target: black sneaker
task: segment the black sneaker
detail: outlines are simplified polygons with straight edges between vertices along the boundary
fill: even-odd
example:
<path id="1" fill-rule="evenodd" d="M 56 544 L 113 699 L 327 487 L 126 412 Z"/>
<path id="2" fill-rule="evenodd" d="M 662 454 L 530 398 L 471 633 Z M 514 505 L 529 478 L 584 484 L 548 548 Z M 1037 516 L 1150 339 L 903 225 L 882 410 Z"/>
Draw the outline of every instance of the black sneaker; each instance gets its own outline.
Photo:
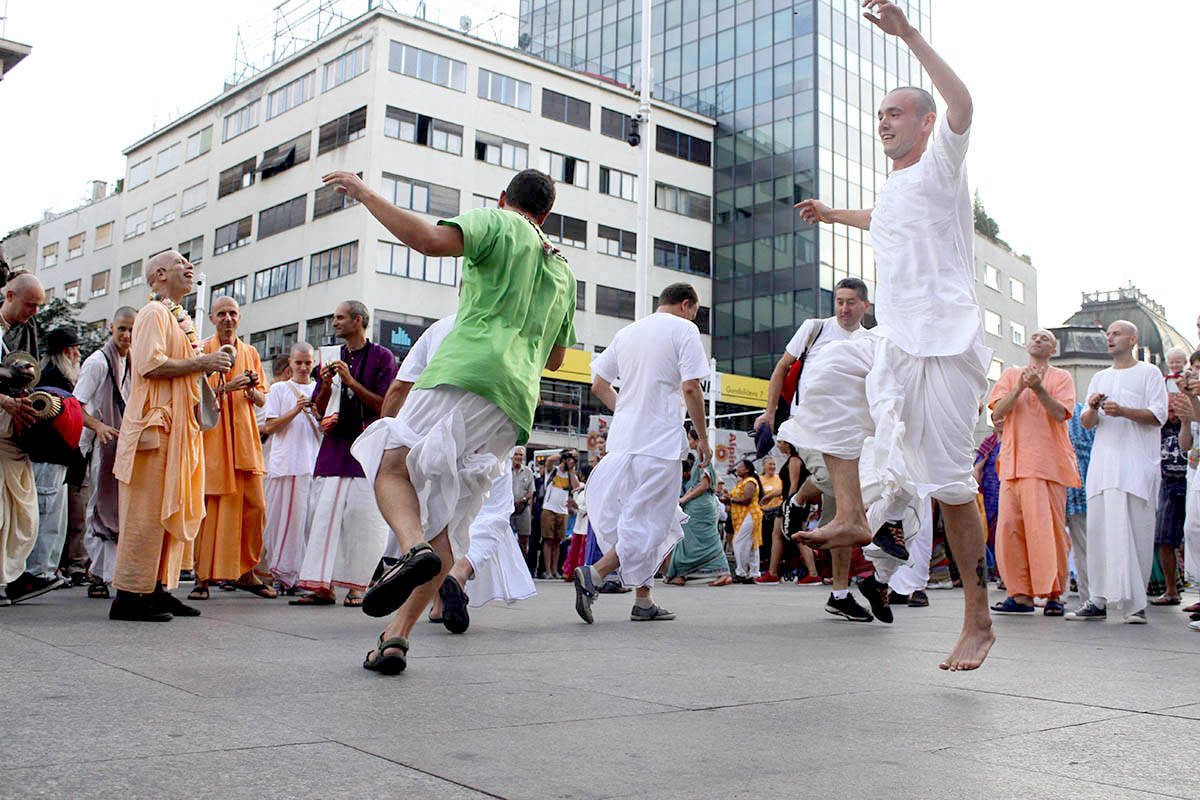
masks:
<path id="1" fill-rule="evenodd" d="M 1101 608 L 1090 602 L 1078 609 L 1064 614 L 1067 621 L 1105 621 L 1107 617 L 1106 610 Z"/>
<path id="2" fill-rule="evenodd" d="M 151 600 L 152 594 L 141 594 L 117 590 L 116 595 L 110 607 L 109 620 L 157 622 L 165 622 L 173 619 L 173 615 L 169 612 L 164 610 Z"/>
<path id="3" fill-rule="evenodd" d="M 150 596 L 151 601 L 161 610 L 177 617 L 197 617 L 201 615 L 201 610 L 184 603 L 170 593 L 160 588 Z"/>
<path id="4" fill-rule="evenodd" d="M 900 594 L 892 590 L 889 590 L 888 595 L 888 602 L 889 606 L 909 605 L 910 597 L 909 595 Z"/>
<path id="5" fill-rule="evenodd" d="M 852 594 L 848 594 L 845 598 L 837 599 L 831 592 L 824 609 L 831 614 L 841 616 L 850 621 L 857 622 L 871 622 L 874 618 L 871 613 L 861 607 Z"/>
<path id="6" fill-rule="evenodd" d="M 874 574 L 859 580 L 858 588 L 867 600 L 876 618 L 885 623 L 889 624 L 893 622 L 894 617 L 888 602 L 888 586 L 875 580 Z"/>
<path id="7" fill-rule="evenodd" d="M 900 561 L 907 562 L 910 557 L 905 542 L 903 526 L 901 521 L 888 520 L 884 522 L 874 535 L 872 543 L 890 556 Z"/>
<path id="8" fill-rule="evenodd" d="M 59 588 L 67 582 L 57 577 L 51 578 L 39 577 L 26 572 L 21 574 L 18 578 L 7 585 L 7 595 L 13 605 L 42 595 Z"/>
<path id="9" fill-rule="evenodd" d="M 576 593 L 575 608 L 580 618 L 590 625 L 594 623 L 591 607 L 598 594 L 593 584 L 590 566 L 582 566 L 576 568 L 573 574 L 573 581 Z"/>
<path id="10" fill-rule="evenodd" d="M 929 607 L 929 598 L 924 590 L 916 590 L 909 596 L 907 605 L 910 607 Z"/>

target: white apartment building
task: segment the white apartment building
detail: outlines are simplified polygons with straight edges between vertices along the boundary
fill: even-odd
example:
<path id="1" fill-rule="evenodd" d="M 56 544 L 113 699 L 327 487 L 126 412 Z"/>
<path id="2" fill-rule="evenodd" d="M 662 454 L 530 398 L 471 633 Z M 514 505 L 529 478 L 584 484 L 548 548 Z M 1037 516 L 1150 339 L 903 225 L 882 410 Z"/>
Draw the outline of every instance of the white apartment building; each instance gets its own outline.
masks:
<path id="1" fill-rule="evenodd" d="M 687 279 L 696 286 L 704 309 L 698 323 L 706 334 L 711 300 L 711 119 L 665 105 L 654 107 L 657 143 L 653 169 L 656 201 L 649 220 L 655 243 L 635 242 L 638 150 L 625 141 L 638 101 L 633 91 L 414 19 L 377 9 L 128 147 L 115 293 L 121 304 L 141 305 L 147 297 L 142 275 L 145 258 L 175 247 L 206 273 L 209 295 L 233 294 L 242 305 L 241 334 L 267 359 L 300 337 L 318 345 L 331 342 L 330 315 L 340 301 L 360 298 L 372 312 L 371 337 L 402 356 L 427 325 L 456 309 L 460 259 L 429 259 L 401 245 L 365 211 L 322 187 L 321 176 L 335 170 L 351 170 L 395 203 L 438 219 L 494 203 L 516 171 L 528 166 L 547 170 L 557 181 L 557 202 L 544 228 L 567 256 L 579 282 L 577 330 L 582 351 L 559 371 L 566 384 L 590 383 L 587 352 L 603 346 L 632 318 L 636 247 L 656 247 L 648 284 L 652 295 L 669 283 Z M 586 388 L 563 401 L 578 411 L 588 402 Z M 550 421 L 551 428 L 579 427 Z"/>

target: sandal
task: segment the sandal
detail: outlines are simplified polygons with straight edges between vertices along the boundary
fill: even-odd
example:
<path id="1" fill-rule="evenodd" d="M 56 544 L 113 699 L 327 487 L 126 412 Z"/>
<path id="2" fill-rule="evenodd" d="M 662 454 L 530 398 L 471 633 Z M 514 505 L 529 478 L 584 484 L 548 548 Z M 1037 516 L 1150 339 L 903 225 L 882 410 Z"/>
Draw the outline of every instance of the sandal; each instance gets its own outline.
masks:
<path id="1" fill-rule="evenodd" d="M 447 575 L 439 588 L 439 595 L 442 602 L 442 612 L 443 624 L 449 632 L 459 634 L 464 633 L 469 626 L 468 597 L 458 580 L 451 575 Z"/>
<path id="2" fill-rule="evenodd" d="M 104 599 L 110 599 L 110 593 L 107 584 L 103 583 L 93 583 L 88 586 L 87 595 L 89 598 Z"/>
<path id="3" fill-rule="evenodd" d="M 301 596 L 289 601 L 289 605 L 296 606 L 315 606 L 334 605 L 336 600 L 325 595 L 315 594 L 310 594 Z"/>
<path id="4" fill-rule="evenodd" d="M 266 599 L 274 599 L 278 597 L 278 593 L 270 586 L 264 583 L 259 582 L 254 584 L 248 584 L 238 583 L 234 584 L 235 588 L 246 591 L 250 593 Z"/>
<path id="5" fill-rule="evenodd" d="M 347 594 L 343 601 L 343 606 L 356 608 L 362 606 L 363 599 L 362 595 Z"/>
<path id="6" fill-rule="evenodd" d="M 195 600 L 210 600 L 210 594 L 207 585 L 201 584 L 195 587 L 188 595 L 188 599 Z"/>
<path id="7" fill-rule="evenodd" d="M 414 589 L 436 578 L 442 567 L 441 559 L 427 542 L 421 542 L 413 547 L 368 590 L 363 597 L 362 609 L 368 616 L 383 617 L 396 611 L 408 598 Z"/>
<path id="8" fill-rule="evenodd" d="M 384 640 L 385 633 L 380 633 L 376 649 L 368 652 L 363 664 L 363 668 L 387 675 L 395 675 L 405 670 L 407 663 L 407 656 L 409 648 L 409 641 L 404 637 L 396 637 Z M 389 655 L 385 655 L 386 650 L 399 650 Z"/>
<path id="9" fill-rule="evenodd" d="M 1064 616 L 1065 610 L 1063 605 L 1056 601 L 1048 600 L 1045 605 L 1043 615 L 1049 617 L 1060 617 Z"/>
<path id="10" fill-rule="evenodd" d="M 443 616 L 435 616 L 431 610 L 427 618 L 427 622 L 435 624 L 439 624 L 444 622 Z"/>
<path id="11" fill-rule="evenodd" d="M 1163 595 L 1150 601 L 1150 604 L 1156 606 L 1173 606 L 1181 604 L 1181 599 L 1178 595 L 1174 596 L 1168 595 Z"/>

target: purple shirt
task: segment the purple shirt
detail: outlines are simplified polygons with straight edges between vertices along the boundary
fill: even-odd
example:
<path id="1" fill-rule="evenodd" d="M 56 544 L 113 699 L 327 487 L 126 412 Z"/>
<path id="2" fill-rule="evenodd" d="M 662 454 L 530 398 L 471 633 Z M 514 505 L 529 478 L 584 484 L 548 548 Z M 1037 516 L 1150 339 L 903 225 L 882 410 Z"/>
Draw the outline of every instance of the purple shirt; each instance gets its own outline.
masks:
<path id="1" fill-rule="evenodd" d="M 347 387 L 343 387 L 338 421 L 332 430 L 326 432 L 317 456 L 313 473 L 315 477 L 328 476 L 359 478 L 366 477 L 360 464 L 350 453 L 351 445 L 367 426 L 379 418 L 378 413 L 365 406 Z M 365 346 L 354 352 L 342 345 L 339 358 L 347 364 L 351 375 L 372 393 L 383 396 L 396 375 L 398 366 L 394 356 L 386 347 L 368 341 Z M 320 377 L 318 373 L 316 391 L 320 391 Z"/>

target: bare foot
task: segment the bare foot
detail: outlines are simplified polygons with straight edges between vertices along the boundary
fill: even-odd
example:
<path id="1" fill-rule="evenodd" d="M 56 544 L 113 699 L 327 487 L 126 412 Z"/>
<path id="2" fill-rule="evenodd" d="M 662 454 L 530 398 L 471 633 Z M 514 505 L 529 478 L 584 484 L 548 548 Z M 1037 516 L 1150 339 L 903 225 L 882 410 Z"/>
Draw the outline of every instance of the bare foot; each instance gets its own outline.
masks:
<path id="1" fill-rule="evenodd" d="M 731 585 L 733 582 L 732 578 L 729 574 L 725 574 L 708 585 L 711 587 L 715 587 Z"/>
<path id="2" fill-rule="evenodd" d="M 939 665 L 941 669 L 951 671 L 964 671 L 978 669 L 982 664 L 996 640 L 990 621 L 988 624 L 964 629 L 954 648 L 947 658 Z"/>
<path id="3" fill-rule="evenodd" d="M 836 516 L 830 523 L 814 531 L 801 531 L 793 535 L 793 540 L 821 550 L 843 547 L 863 546 L 872 542 L 872 535 L 864 520 L 839 520 Z"/>
<path id="4" fill-rule="evenodd" d="M 670 585 L 680 586 L 684 586 L 686 584 L 686 580 L 681 577 L 677 577 L 666 580 L 666 583 Z"/>

